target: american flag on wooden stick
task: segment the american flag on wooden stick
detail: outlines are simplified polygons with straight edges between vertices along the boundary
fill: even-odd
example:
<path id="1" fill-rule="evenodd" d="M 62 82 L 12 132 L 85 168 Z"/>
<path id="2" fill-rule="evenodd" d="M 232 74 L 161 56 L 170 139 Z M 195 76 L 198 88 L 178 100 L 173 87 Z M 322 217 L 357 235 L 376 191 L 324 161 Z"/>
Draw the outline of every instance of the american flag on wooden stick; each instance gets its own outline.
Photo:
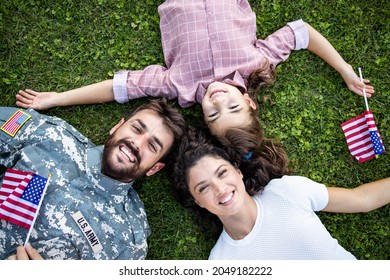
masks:
<path id="1" fill-rule="evenodd" d="M 7 169 L 0 189 L 0 219 L 8 221 L 12 223 L 28 229 L 33 225 L 44 195 L 48 181 L 48 179 L 31 172 L 26 172 L 13 169 Z"/>
<path id="2" fill-rule="evenodd" d="M 369 110 L 368 103 L 364 86 L 363 89 L 363 94 L 365 102 L 366 107 L 366 111 L 362 114 L 352 119 L 341 124 L 343 130 L 345 135 L 348 147 L 352 155 L 360 162 L 364 162 L 378 156 L 386 151 L 379 133 L 378 129 L 377 129 L 372 111 Z M 361 82 L 364 83 L 362 72 L 360 67 L 358 68 Z"/>

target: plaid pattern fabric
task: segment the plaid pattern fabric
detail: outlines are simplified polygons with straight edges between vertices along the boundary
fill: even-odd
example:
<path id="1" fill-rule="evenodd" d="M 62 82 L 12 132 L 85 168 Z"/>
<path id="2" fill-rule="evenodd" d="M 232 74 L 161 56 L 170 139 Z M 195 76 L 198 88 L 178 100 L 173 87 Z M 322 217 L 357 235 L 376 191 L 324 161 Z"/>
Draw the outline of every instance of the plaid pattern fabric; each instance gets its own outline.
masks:
<path id="1" fill-rule="evenodd" d="M 172 1 L 168 0 L 159 6 L 160 26 L 162 37 L 162 44 L 166 66 L 152 65 L 138 71 L 122 71 L 117 73 L 114 78 L 114 88 L 115 98 L 118 102 L 122 103 L 132 99 L 149 96 L 160 97 L 164 96 L 170 99 L 178 98 L 179 103 L 183 108 L 201 102 L 206 91 L 208 84 L 214 81 L 222 81 L 245 88 L 245 81 L 254 70 L 262 66 L 264 62 L 268 59 L 271 64 L 275 65 L 287 59 L 292 51 L 299 48 L 306 48 L 308 43 L 308 35 L 307 30 L 302 20 L 293 22 L 277 31 L 263 40 L 257 40 L 256 35 L 256 17 L 247 1 L 220 0 L 216 1 Z"/>

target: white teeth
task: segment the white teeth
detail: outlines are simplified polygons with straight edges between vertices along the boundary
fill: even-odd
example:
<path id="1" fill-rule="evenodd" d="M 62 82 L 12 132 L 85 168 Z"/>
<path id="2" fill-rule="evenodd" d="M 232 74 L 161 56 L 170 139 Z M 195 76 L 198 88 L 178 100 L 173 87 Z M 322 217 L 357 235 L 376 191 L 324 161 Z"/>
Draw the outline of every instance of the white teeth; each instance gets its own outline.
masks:
<path id="1" fill-rule="evenodd" d="M 220 93 L 224 93 L 227 91 L 221 90 L 216 90 L 212 92 L 210 96 L 210 98 L 214 96 L 214 95 L 218 95 Z"/>
<path id="2" fill-rule="evenodd" d="M 233 195 L 233 191 L 231 194 L 222 201 L 219 203 L 224 204 L 228 202 L 232 199 Z"/>
<path id="3" fill-rule="evenodd" d="M 120 151 L 124 153 L 129 159 L 132 162 L 136 161 L 135 160 L 135 158 L 130 150 L 126 149 L 126 147 L 120 147 Z"/>

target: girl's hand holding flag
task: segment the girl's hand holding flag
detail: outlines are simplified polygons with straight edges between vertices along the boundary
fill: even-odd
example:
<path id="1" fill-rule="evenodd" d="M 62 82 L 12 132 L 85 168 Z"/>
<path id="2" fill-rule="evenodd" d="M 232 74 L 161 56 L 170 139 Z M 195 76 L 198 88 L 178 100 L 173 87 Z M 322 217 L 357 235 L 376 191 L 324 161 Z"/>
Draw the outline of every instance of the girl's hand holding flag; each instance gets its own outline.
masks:
<path id="1" fill-rule="evenodd" d="M 364 162 L 378 156 L 386 151 L 385 149 L 374 119 L 373 114 L 369 109 L 368 105 L 366 89 L 367 88 L 363 87 L 363 94 L 366 106 L 366 110 L 363 114 L 356 117 L 341 124 L 341 126 L 344 132 L 349 149 L 352 155 L 360 162 Z M 361 68 L 359 68 L 359 73 L 361 82 L 364 83 L 365 81 L 362 76 Z"/>

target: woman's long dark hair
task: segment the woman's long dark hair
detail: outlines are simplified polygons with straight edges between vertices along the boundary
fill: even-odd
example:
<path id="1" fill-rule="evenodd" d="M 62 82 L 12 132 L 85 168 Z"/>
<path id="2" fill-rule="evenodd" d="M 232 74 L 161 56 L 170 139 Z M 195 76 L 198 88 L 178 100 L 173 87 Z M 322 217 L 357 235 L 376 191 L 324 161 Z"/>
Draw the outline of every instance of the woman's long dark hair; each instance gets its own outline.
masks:
<path id="1" fill-rule="evenodd" d="M 226 133 L 225 138 L 219 140 L 232 161 L 237 165 L 243 174 L 244 178 L 243 178 L 247 192 L 251 195 L 261 192 L 269 182 L 271 179 L 280 178 L 284 175 L 289 174 L 288 165 L 288 156 L 281 144 L 275 140 L 256 135 L 241 129 L 230 128 Z"/>
<path id="2" fill-rule="evenodd" d="M 183 139 L 176 153 L 176 157 L 171 174 L 172 183 L 175 197 L 180 204 L 195 214 L 200 226 L 204 230 L 211 231 L 215 234 L 219 234 L 221 230 L 222 225 L 220 221 L 216 216 L 197 204 L 189 190 L 188 179 L 188 172 L 199 160 L 205 156 L 210 156 L 223 159 L 229 162 L 240 169 L 242 173 L 246 191 L 251 195 L 262 192 L 270 180 L 281 177 L 287 173 L 287 167 L 288 159 L 286 154 L 279 144 L 270 139 L 263 140 L 261 143 L 257 143 L 255 139 L 247 138 L 247 136 L 233 133 L 229 143 L 221 143 L 228 146 L 221 146 L 219 142 L 210 137 L 209 133 L 205 131 L 191 127 L 187 134 Z M 232 146 L 236 141 L 240 141 L 240 147 L 246 147 L 242 150 L 236 149 Z M 248 153 L 247 150 L 253 151 L 250 158 L 245 159 L 244 155 Z"/>
<path id="3" fill-rule="evenodd" d="M 190 127 L 186 136 L 182 139 L 181 143 L 175 153 L 176 155 L 176 159 L 172 167 L 171 178 L 173 188 L 173 192 L 176 199 L 181 205 L 194 214 L 200 228 L 205 233 L 211 234 L 212 237 L 217 238 L 222 229 L 222 224 L 218 217 L 196 203 L 189 189 L 188 182 L 188 172 L 201 158 L 207 155 L 224 159 L 229 161 L 227 153 L 214 145 L 212 140 L 207 131 Z"/>

